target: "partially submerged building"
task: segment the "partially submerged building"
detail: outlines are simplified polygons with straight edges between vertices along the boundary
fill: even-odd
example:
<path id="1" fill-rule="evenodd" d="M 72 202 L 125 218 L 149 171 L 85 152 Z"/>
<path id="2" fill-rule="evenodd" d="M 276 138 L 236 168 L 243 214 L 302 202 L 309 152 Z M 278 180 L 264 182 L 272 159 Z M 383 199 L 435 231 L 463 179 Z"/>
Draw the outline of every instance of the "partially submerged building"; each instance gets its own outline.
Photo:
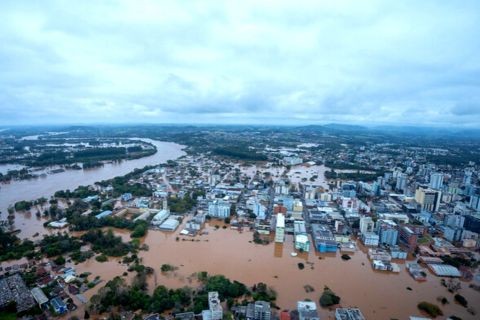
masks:
<path id="1" fill-rule="evenodd" d="M 335 311 L 335 320 L 365 320 L 365 318 L 359 308 L 337 308 Z"/>
<path id="2" fill-rule="evenodd" d="M 331 252 L 337 252 L 337 243 L 331 231 L 328 226 L 319 224 L 312 224 L 312 237 L 314 241 L 315 247 L 316 250 L 322 253 Z"/>
<path id="3" fill-rule="evenodd" d="M 215 292 L 209 292 L 208 295 L 208 301 L 209 309 L 207 310 L 203 310 L 202 312 L 202 316 L 203 320 L 219 320 L 223 319 L 223 309 L 221 305 L 219 297 L 218 292 L 214 291 Z"/>
<path id="4" fill-rule="evenodd" d="M 315 302 L 309 301 L 298 301 L 297 304 L 297 309 L 299 317 L 299 320 L 320 320 L 320 318 L 318 314 L 317 309 Z"/>
<path id="5" fill-rule="evenodd" d="M 275 242 L 279 243 L 283 243 L 285 239 L 285 217 L 283 214 L 279 213 L 276 218 L 275 240 Z"/>

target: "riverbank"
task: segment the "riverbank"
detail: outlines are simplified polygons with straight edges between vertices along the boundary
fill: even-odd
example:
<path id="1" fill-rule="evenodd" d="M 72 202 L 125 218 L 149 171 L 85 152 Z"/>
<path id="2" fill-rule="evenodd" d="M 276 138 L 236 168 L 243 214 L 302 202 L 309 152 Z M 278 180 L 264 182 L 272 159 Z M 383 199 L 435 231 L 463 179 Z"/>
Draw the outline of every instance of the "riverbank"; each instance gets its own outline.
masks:
<path id="1" fill-rule="evenodd" d="M 167 162 L 169 160 L 174 160 L 184 155 L 184 146 L 174 143 L 141 138 L 143 139 L 136 139 L 152 144 L 157 148 L 157 152 L 153 155 L 133 160 L 127 160 L 120 162 L 115 162 L 107 163 L 103 166 L 87 170 L 70 170 L 54 174 L 48 175 L 42 178 L 30 180 L 14 181 L 8 184 L 2 184 L 0 191 L 0 211 L 3 213 L 1 219 L 5 219 L 7 214 L 8 207 L 16 202 L 23 200 L 29 201 L 44 197 L 48 199 L 58 190 L 74 189 L 81 185 L 91 185 L 98 181 L 111 179 L 117 176 L 121 176 L 140 168 L 150 165 L 156 165 Z M 15 229 L 20 229 L 19 238 L 30 238 L 36 233 L 44 234 L 43 221 L 31 213 L 16 213 L 15 224 Z"/>

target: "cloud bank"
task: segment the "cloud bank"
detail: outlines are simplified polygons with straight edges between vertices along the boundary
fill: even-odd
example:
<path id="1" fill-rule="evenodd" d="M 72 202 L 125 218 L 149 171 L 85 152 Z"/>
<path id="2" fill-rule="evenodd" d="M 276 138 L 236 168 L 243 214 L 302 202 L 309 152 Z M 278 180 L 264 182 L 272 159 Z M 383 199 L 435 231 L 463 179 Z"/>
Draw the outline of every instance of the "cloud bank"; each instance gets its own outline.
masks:
<path id="1" fill-rule="evenodd" d="M 35 1 L 0 1 L 0 124 L 153 122 L 164 123 L 259 123 L 286 124 L 338 122 L 352 123 L 480 126 L 480 2 L 476 1 L 276 1 Z"/>

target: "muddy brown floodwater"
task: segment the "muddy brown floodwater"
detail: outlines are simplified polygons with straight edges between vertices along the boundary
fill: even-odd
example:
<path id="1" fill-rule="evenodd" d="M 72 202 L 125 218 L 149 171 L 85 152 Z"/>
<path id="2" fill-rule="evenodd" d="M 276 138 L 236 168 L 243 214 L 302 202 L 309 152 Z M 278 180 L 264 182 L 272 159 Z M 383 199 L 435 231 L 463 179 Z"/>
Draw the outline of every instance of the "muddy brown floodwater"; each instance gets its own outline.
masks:
<path id="1" fill-rule="evenodd" d="M 184 146 L 175 143 L 152 140 L 153 139 L 138 138 L 137 140 L 141 140 L 152 144 L 157 148 L 157 152 L 153 155 L 137 159 L 106 163 L 101 167 L 85 170 L 68 170 L 60 173 L 50 174 L 43 178 L 32 179 L 28 180 L 14 181 L 10 183 L 0 184 L 0 204 L 1 220 L 6 218 L 8 207 L 18 201 L 25 200 L 34 200 L 43 197 L 48 198 L 53 195 L 56 191 L 69 189 L 73 190 L 81 185 L 90 185 L 96 182 L 124 175 L 138 168 L 142 168 L 148 165 L 158 165 L 185 155 L 183 150 Z M 43 220 L 37 219 L 34 214 L 28 213 L 17 212 L 15 219 L 15 229 L 20 229 L 19 237 L 24 238 L 29 238 L 36 233 L 44 234 L 46 229 L 43 226 Z M 36 212 L 36 208 L 31 211 Z"/>
<path id="2" fill-rule="evenodd" d="M 200 271 L 206 271 L 210 274 L 222 274 L 233 280 L 237 280 L 250 286 L 259 282 L 265 282 L 276 290 L 278 297 L 276 303 L 281 309 L 294 309 L 298 300 L 307 298 L 317 302 L 325 285 L 341 297 L 341 306 L 358 306 L 368 319 L 407 319 L 411 315 L 421 315 L 416 306 L 421 301 L 427 301 L 440 305 L 436 297 L 446 296 L 450 303 L 441 307 L 446 316 L 455 315 L 465 319 L 478 319 L 453 301 L 453 295 L 441 286 L 439 278 L 430 273 L 426 282 L 418 283 L 407 274 L 404 263 L 400 262 L 401 270 L 399 274 L 379 272 L 373 270 L 365 253 L 360 250 L 354 253 L 350 261 L 343 261 L 340 254 L 319 254 L 314 252 L 312 247 L 310 253 L 299 254 L 296 258 L 289 255 L 293 250 L 293 237 L 288 235 L 284 244 L 255 245 L 251 243 L 252 233 L 219 228 L 217 231 L 213 226 L 220 223 L 212 222 L 211 226 L 207 225 L 208 234 L 191 238 L 184 238 L 189 241 L 176 241 L 180 228 L 174 234 L 150 230 L 144 241 L 149 247 L 149 251 L 140 253 L 144 265 L 154 268 L 156 274 L 148 279 L 151 292 L 157 284 L 173 288 L 197 285 L 191 275 Z M 104 264 L 92 260 L 76 266 L 78 273 L 89 271 L 107 281 L 126 271 L 127 267 L 119 264 L 115 258 Z M 458 292 L 467 298 L 470 304 L 478 309 L 480 293 L 468 288 L 468 283 L 462 281 L 462 289 Z M 179 268 L 175 272 L 164 274 L 160 272 L 160 266 L 165 263 L 171 264 Z M 320 308 L 321 319 L 334 319 L 334 311 Z M 99 290 L 104 283 L 84 294 L 89 298 Z M 306 293 L 304 285 L 314 286 L 315 292 Z M 305 270 L 300 270 L 297 265 L 300 261 L 305 264 Z"/>

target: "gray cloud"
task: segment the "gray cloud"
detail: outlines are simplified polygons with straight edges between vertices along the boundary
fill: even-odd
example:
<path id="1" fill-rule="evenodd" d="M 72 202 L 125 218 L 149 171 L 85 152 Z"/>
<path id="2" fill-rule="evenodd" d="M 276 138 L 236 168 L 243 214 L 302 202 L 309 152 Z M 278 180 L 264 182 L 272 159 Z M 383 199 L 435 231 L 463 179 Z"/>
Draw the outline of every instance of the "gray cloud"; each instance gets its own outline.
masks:
<path id="1" fill-rule="evenodd" d="M 388 1 L 346 2 L 313 0 L 299 3 L 289 1 L 243 2 L 208 1 L 185 3 L 177 1 L 127 1 L 81 2 L 74 5 L 61 1 L 43 1 L 39 4 L 14 1 L 1 1 L 0 6 L 0 124 L 54 122 L 118 122 L 299 123 L 332 122 L 461 125 L 480 126 L 480 4 L 476 1 L 459 1 L 454 3 L 431 1 L 392 2 Z"/>

